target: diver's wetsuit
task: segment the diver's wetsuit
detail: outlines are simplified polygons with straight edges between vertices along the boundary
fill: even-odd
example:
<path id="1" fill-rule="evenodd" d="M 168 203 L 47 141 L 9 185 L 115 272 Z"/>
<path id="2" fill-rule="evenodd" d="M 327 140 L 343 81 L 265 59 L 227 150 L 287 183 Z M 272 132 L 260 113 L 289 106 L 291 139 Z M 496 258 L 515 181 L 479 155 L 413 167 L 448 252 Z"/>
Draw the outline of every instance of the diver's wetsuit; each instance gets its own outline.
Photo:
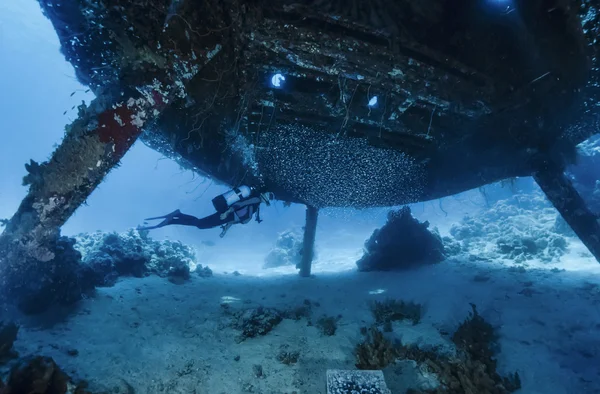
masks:
<path id="1" fill-rule="evenodd" d="M 148 230 L 163 227 L 169 225 L 175 225 L 194 226 L 201 229 L 206 229 L 224 225 L 240 223 L 245 224 L 249 222 L 258 210 L 261 203 L 261 198 L 256 196 L 252 196 L 247 199 L 241 200 L 231 205 L 229 209 L 223 213 L 218 212 L 203 218 L 198 218 L 191 215 L 183 214 L 178 210 L 164 216 L 145 219 L 149 220 L 165 218 L 162 222 L 153 226 L 138 227 L 139 230 Z"/>

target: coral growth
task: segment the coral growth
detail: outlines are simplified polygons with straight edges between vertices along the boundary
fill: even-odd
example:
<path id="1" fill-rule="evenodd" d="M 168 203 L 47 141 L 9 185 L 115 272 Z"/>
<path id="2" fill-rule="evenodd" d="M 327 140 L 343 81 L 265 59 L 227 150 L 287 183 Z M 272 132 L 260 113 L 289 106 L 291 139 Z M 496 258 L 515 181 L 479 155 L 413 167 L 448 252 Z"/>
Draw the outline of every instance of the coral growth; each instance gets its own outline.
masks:
<path id="1" fill-rule="evenodd" d="M 0 383 L 0 394 L 21 394 L 25 393 L 46 394 L 65 394 L 69 393 L 78 394 L 89 394 L 84 388 L 85 384 L 74 385 L 69 377 L 58 366 L 51 357 L 45 357 L 37 356 L 29 359 L 22 360 L 11 369 L 8 380 L 3 388 Z"/>
<path id="2" fill-rule="evenodd" d="M 496 340 L 497 336 L 492 326 L 488 323 L 478 314 L 475 305 L 472 305 L 472 311 L 468 318 L 459 326 L 452 339 L 457 351 L 456 353 L 440 353 L 439 349 L 429 349 L 425 350 L 417 346 L 409 346 L 387 339 L 382 331 L 375 326 L 361 329 L 361 333 L 367 338 L 355 348 L 356 366 L 360 369 L 382 369 L 398 360 L 410 360 L 423 375 L 435 376 L 440 383 L 437 387 L 421 391 L 411 390 L 412 394 L 423 393 L 440 394 L 444 393 L 459 394 L 505 394 L 518 390 L 521 385 L 518 373 L 502 377 L 496 371 L 496 361 L 493 356 L 497 350 Z"/>
<path id="3" fill-rule="evenodd" d="M 318 319 L 316 323 L 316 327 L 320 330 L 323 335 L 328 336 L 334 336 L 337 329 L 337 323 L 341 317 L 341 316 L 334 317 L 330 316 L 324 316 Z"/>
<path id="4" fill-rule="evenodd" d="M 53 305 L 72 305 L 91 293 L 94 289 L 93 273 L 87 266 L 81 263 L 81 254 L 74 248 L 75 240 L 67 237 L 59 237 L 49 245 L 53 253 L 53 257 L 48 261 L 40 261 L 33 257 L 25 255 L 17 249 L 13 249 L 9 259 L 16 261 L 20 259 L 19 269 L 7 270 L 3 271 L 4 279 L 3 297 L 17 305 L 21 311 L 27 314 L 34 314 L 43 312 Z M 6 262 L 0 262 L 1 267 Z M 11 265 L 6 263 L 7 268 Z"/>
<path id="5" fill-rule="evenodd" d="M 231 325 L 234 329 L 242 331 L 239 336 L 234 340 L 239 343 L 249 338 L 265 335 L 275 328 L 283 319 L 299 320 L 306 317 L 308 325 L 312 325 L 311 318 L 312 313 L 311 308 L 312 303 L 308 300 L 305 300 L 303 305 L 285 310 L 281 310 L 260 306 L 253 308 L 249 308 L 238 310 L 234 310 L 228 303 L 221 304 L 224 314 L 231 318 Z M 323 321 L 323 329 L 330 333 L 332 329 L 328 321 Z M 335 322 L 340 318 L 335 318 Z M 334 334 L 325 334 L 329 336 Z M 333 333 L 336 331 L 334 327 Z"/>
<path id="6" fill-rule="evenodd" d="M 18 332 L 19 328 L 16 324 L 12 323 L 5 324 L 0 321 L 0 362 L 4 361 L 10 358 L 17 356 L 17 354 L 13 349 L 13 345 L 17 337 Z"/>
<path id="7" fill-rule="evenodd" d="M 567 250 L 567 239 L 555 231 L 555 223 L 558 213 L 545 198 L 540 191 L 529 194 L 517 194 L 508 199 L 497 201 L 492 207 L 475 217 L 467 216 L 458 224 L 452 226 L 450 233 L 456 240 L 460 242 L 462 251 L 491 259 L 507 259 L 519 263 L 523 263 L 529 260 L 538 259 L 544 262 L 556 262 Z"/>
<path id="8" fill-rule="evenodd" d="M 76 247 L 82 253 L 83 261 L 94 271 L 95 285 L 100 286 L 113 286 L 119 276 L 127 276 L 141 277 L 151 274 L 167 277 L 173 282 L 179 283 L 190 278 L 190 268 L 196 268 L 195 253 L 192 248 L 177 241 L 157 241 L 150 238 L 147 231 L 140 231 L 132 229 L 125 233 L 108 233 L 100 232 L 78 235 Z"/>
<path id="9" fill-rule="evenodd" d="M 484 320 L 482 316 L 478 313 L 475 305 L 471 303 L 472 311 L 469 317 L 461 324 L 453 335 L 452 340 L 459 348 L 467 351 L 473 360 L 481 362 L 485 364 L 488 370 L 496 370 L 496 363 L 493 357 L 497 350 L 493 348 L 496 346 L 497 337 L 492 326 Z"/>
<path id="10" fill-rule="evenodd" d="M 445 393 L 458 394 L 506 394 L 518 390 L 521 386 L 520 379 L 518 373 L 510 374 L 506 377 L 501 377 L 496 370 L 496 360 L 492 357 L 496 351 L 496 334 L 492 326 L 488 323 L 477 313 L 476 306 L 472 304 L 472 314 L 459 326 L 452 339 L 460 353 L 454 358 L 443 357 L 432 351 L 425 351 L 415 347 L 402 347 L 399 352 L 400 357 L 416 361 L 420 368 L 436 375 L 441 383 L 440 387 L 421 392 L 439 394 Z"/>
<path id="11" fill-rule="evenodd" d="M 355 347 L 356 366 L 358 369 L 369 370 L 383 369 L 399 357 L 399 344 L 393 343 L 385 337 L 383 333 L 375 327 L 360 329 L 366 339 Z"/>
<path id="12" fill-rule="evenodd" d="M 415 325 L 420 322 L 422 305 L 411 302 L 406 302 L 390 299 L 383 301 L 375 301 L 371 303 L 371 310 L 377 324 L 382 324 L 387 325 L 394 321 L 405 320 L 403 319 L 411 320 Z"/>
<path id="13" fill-rule="evenodd" d="M 269 332 L 283 320 L 282 312 L 272 308 L 259 307 L 250 309 L 239 311 L 233 313 L 233 322 L 232 326 L 236 329 L 241 330 L 241 334 L 236 339 L 237 343 L 244 341 L 245 339 L 265 335 Z"/>
<path id="14" fill-rule="evenodd" d="M 295 266 L 300 263 L 303 244 L 303 238 L 301 234 L 295 231 L 288 230 L 279 234 L 276 242 L 276 246 L 270 251 L 266 257 L 263 265 L 263 269 L 285 266 Z"/>
<path id="15" fill-rule="evenodd" d="M 295 351 L 289 350 L 289 345 L 285 344 L 280 347 L 280 350 L 277 356 L 277 360 L 286 365 L 296 364 L 300 356 L 300 352 L 299 351 Z"/>
<path id="16" fill-rule="evenodd" d="M 406 206 L 401 209 L 389 212 L 386 223 L 382 228 L 375 230 L 365 244 L 365 252 L 363 256 L 357 263 L 358 269 L 362 271 L 382 271 L 406 268 L 418 265 L 436 263 L 444 260 L 444 246 L 440 236 L 436 231 L 429 231 L 429 222 L 421 223 L 412 217 L 410 208 Z"/>
<path id="17" fill-rule="evenodd" d="M 213 276 L 213 272 L 212 271 L 208 266 L 204 266 L 204 267 L 200 264 L 199 263 L 196 267 L 195 271 L 197 275 L 204 278 L 208 278 Z"/>

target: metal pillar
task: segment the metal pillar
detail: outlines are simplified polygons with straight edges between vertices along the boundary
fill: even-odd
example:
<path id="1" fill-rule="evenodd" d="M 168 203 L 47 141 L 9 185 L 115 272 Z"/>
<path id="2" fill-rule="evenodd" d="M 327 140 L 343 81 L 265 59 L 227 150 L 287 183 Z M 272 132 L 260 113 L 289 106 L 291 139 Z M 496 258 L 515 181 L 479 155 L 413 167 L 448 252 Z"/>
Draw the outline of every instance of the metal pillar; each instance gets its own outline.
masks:
<path id="1" fill-rule="evenodd" d="M 303 247 L 302 254 L 302 259 L 298 267 L 300 270 L 299 274 L 303 277 L 309 277 L 311 274 L 311 267 L 314 255 L 314 247 L 318 215 L 318 209 L 312 206 L 307 206 L 306 213 L 306 221 L 304 229 Z"/>

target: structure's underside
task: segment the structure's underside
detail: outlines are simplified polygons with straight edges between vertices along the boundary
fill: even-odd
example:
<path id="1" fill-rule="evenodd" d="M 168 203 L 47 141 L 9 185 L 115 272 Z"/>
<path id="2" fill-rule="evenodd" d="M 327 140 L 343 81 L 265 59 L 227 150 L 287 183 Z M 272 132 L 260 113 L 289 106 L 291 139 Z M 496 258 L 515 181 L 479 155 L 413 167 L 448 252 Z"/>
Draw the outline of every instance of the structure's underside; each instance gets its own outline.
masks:
<path id="1" fill-rule="evenodd" d="M 78 78 L 98 96 L 90 107 L 81 106 L 79 119 L 67 127 L 65 140 L 46 164 L 31 163 L 26 181 L 31 185 L 30 193 L 7 226 L 4 236 L 36 259 L 53 259 L 53 254 L 44 246 L 57 236 L 59 228 L 113 168 L 137 138 L 187 167 L 229 185 L 249 184 L 274 190 L 278 199 L 319 207 L 332 206 L 391 206 L 442 197 L 510 177 L 534 175 L 556 207 L 596 257 L 600 259 L 600 227 L 563 174 L 564 167 L 575 159 L 575 145 L 598 131 L 600 93 L 597 38 L 600 27 L 597 1 L 587 0 L 270 0 L 39 0 L 58 33 L 65 57 L 76 69 Z M 279 87 L 273 77 L 277 73 L 284 77 Z"/>

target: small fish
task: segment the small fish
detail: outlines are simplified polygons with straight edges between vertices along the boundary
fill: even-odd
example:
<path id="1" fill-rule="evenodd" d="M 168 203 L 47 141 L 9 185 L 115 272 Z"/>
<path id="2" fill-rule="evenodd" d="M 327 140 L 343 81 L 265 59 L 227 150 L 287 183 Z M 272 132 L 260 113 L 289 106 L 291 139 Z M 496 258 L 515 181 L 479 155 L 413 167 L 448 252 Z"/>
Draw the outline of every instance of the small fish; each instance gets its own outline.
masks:
<path id="1" fill-rule="evenodd" d="M 206 240 L 204 240 L 200 242 L 203 244 L 203 245 L 211 247 L 216 245 L 214 241 Z"/>
<path id="2" fill-rule="evenodd" d="M 71 93 L 70 96 L 71 98 L 76 92 L 75 91 Z"/>

